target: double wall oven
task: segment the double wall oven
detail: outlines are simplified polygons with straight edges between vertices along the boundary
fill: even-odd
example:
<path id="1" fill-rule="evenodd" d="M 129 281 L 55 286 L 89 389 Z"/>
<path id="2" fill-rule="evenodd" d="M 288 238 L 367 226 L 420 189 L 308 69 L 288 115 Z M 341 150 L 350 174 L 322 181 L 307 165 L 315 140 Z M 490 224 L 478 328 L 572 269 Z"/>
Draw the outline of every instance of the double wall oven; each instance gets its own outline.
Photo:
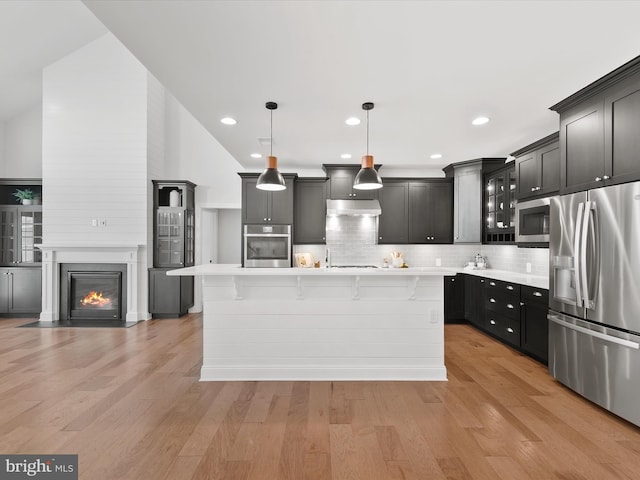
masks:
<path id="1" fill-rule="evenodd" d="M 244 225 L 243 232 L 243 267 L 291 267 L 292 263 L 292 244 L 291 225 Z"/>

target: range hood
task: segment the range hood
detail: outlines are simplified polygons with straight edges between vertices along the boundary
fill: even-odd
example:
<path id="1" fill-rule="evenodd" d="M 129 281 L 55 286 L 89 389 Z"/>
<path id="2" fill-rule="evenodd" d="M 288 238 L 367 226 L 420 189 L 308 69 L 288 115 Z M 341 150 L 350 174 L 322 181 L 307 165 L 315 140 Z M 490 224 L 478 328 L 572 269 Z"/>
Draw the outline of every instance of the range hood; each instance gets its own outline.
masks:
<path id="1" fill-rule="evenodd" d="M 348 215 L 362 215 L 377 216 L 381 214 L 381 207 L 379 202 L 377 199 L 369 200 L 337 200 L 327 199 L 327 216 Z"/>

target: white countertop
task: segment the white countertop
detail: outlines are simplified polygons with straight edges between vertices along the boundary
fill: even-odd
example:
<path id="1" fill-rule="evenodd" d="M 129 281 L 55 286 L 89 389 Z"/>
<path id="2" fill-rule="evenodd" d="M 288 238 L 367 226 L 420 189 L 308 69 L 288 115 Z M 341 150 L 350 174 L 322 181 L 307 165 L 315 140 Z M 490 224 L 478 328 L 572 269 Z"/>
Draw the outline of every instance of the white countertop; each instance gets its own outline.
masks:
<path id="1" fill-rule="evenodd" d="M 491 269 L 468 269 L 460 268 L 454 270 L 459 273 L 468 274 L 503 281 L 516 283 L 529 286 L 536 288 L 547 289 L 549 288 L 549 281 L 548 276 L 540 276 L 523 273 Z"/>
<path id="2" fill-rule="evenodd" d="M 243 268 L 238 264 L 203 264 L 167 272 L 167 275 L 176 276 L 207 276 L 212 275 L 249 276 L 307 276 L 311 275 L 328 276 L 373 276 L 435 276 L 454 275 L 458 273 L 462 273 L 531 286 L 537 288 L 548 289 L 548 277 L 491 269 L 471 270 L 460 268 L 429 267 L 389 268 L 264 268 Z"/>
<path id="3" fill-rule="evenodd" d="M 243 268 L 237 264 L 203 264 L 176 270 L 168 271 L 167 275 L 199 276 L 218 275 L 245 276 L 354 276 L 373 276 L 436 276 L 455 275 L 459 269 L 436 267 L 387 268 L 364 268 L 350 267 L 344 268 L 340 267 L 326 268 Z"/>

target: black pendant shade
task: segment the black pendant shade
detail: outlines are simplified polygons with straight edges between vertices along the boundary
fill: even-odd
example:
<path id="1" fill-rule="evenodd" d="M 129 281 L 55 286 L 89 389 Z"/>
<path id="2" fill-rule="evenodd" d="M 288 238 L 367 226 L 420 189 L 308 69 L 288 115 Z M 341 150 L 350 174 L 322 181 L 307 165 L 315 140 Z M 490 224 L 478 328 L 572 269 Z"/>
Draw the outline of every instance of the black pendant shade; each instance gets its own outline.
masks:
<path id="1" fill-rule="evenodd" d="M 270 155 L 267 160 L 266 168 L 258 178 L 256 188 L 268 191 L 280 191 L 286 189 L 286 184 L 284 179 L 277 168 L 277 157 L 273 156 L 273 111 L 279 107 L 276 102 L 267 102 L 265 106 L 271 112 L 270 135 Z"/>
<path id="2" fill-rule="evenodd" d="M 374 158 L 368 153 L 369 145 L 369 111 L 374 108 L 374 104 L 371 102 L 362 103 L 362 107 L 367 113 L 366 155 L 362 157 L 361 168 L 356 177 L 353 186 L 354 189 L 361 190 L 372 190 L 382 188 L 382 180 L 374 167 Z"/>

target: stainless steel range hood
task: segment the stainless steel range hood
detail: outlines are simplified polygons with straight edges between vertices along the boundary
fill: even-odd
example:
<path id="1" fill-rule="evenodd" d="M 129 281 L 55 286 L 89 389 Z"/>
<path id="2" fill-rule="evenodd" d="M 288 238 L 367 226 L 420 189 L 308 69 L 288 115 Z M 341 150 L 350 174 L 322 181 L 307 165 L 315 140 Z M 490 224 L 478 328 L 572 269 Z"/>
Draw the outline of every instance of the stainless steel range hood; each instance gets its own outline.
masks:
<path id="1" fill-rule="evenodd" d="M 348 215 L 362 215 L 377 216 L 381 214 L 381 207 L 379 201 L 375 199 L 373 200 L 337 200 L 327 199 L 327 216 Z"/>

